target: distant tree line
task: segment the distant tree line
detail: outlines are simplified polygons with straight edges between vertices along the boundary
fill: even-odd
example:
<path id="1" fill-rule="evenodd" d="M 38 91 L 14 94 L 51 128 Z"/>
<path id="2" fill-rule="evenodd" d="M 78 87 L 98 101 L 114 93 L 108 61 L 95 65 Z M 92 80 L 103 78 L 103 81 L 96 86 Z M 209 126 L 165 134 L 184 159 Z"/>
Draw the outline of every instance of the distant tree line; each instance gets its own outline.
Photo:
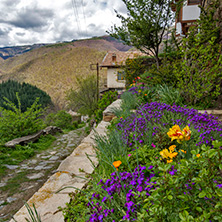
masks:
<path id="1" fill-rule="evenodd" d="M 16 97 L 16 93 L 20 94 L 19 95 L 20 100 L 21 104 L 21 111 L 24 112 L 26 111 L 28 107 L 32 107 L 31 106 L 35 101 L 38 96 L 39 98 L 39 104 L 41 104 L 42 108 L 52 104 L 52 102 L 50 96 L 45 92 L 35 86 L 32 85 L 27 83 L 20 83 L 11 79 L 0 84 L 0 107 L 2 107 L 6 109 L 10 109 L 5 103 L 5 98 L 6 98 L 16 105 L 18 108 L 18 101 Z"/>

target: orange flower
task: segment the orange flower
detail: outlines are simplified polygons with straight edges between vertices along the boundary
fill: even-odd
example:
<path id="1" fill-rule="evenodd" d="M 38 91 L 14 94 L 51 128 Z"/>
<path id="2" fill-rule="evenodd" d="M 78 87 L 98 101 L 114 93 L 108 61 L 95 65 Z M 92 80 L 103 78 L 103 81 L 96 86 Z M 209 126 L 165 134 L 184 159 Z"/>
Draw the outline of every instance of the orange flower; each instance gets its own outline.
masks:
<path id="1" fill-rule="evenodd" d="M 162 158 L 167 160 L 167 163 L 171 163 L 173 161 L 173 157 L 174 159 L 178 154 L 179 153 L 175 152 L 174 151 L 176 147 L 176 145 L 171 145 L 169 148 L 169 152 L 168 149 L 164 149 L 161 151 L 160 152 L 160 156 L 161 154 Z"/>
<path id="2" fill-rule="evenodd" d="M 181 149 L 180 151 L 186 154 L 186 151 Z"/>
<path id="3" fill-rule="evenodd" d="M 172 159 L 178 155 L 178 153 L 176 152 L 172 152 L 174 153 L 169 153 L 169 155 L 168 156 Z"/>
<path id="4" fill-rule="evenodd" d="M 200 154 L 195 155 L 199 158 L 200 156 Z"/>
<path id="5" fill-rule="evenodd" d="M 118 169 L 118 168 L 122 163 L 119 159 L 118 161 L 114 161 L 113 164 L 116 169 L 117 171 Z"/>
<path id="6" fill-rule="evenodd" d="M 177 145 L 171 145 L 169 148 L 170 152 L 173 152 L 175 150 L 176 146 Z"/>
<path id="7" fill-rule="evenodd" d="M 147 96 L 147 94 L 144 95 Z"/>

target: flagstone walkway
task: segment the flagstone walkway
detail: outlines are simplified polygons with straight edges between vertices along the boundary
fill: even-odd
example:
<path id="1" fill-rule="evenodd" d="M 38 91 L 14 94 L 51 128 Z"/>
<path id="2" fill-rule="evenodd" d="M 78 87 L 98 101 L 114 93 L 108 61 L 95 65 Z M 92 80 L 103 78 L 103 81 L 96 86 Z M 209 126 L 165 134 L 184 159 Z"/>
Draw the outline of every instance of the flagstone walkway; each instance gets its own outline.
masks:
<path id="1" fill-rule="evenodd" d="M 0 221 L 8 221 L 11 216 L 24 205 L 24 201 L 29 199 L 44 183 L 50 176 L 56 172 L 59 165 L 68 155 L 73 152 L 74 148 L 78 146 L 82 140 L 86 136 L 84 128 L 71 131 L 65 134 L 56 135 L 57 140 L 46 150 L 42 151 L 36 155 L 29 159 L 24 161 L 17 165 L 5 165 L 7 169 L 5 176 L 1 177 L 0 186 Z"/>

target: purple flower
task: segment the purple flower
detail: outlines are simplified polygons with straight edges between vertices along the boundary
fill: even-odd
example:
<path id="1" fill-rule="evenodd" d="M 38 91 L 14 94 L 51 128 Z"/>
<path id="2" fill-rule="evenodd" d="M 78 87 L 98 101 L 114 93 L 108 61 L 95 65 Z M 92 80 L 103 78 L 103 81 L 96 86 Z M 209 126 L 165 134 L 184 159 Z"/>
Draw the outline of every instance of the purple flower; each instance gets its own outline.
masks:
<path id="1" fill-rule="evenodd" d="M 103 217 L 102 213 L 98 218 L 100 222 L 101 220 L 102 222 Z"/>
<path id="2" fill-rule="evenodd" d="M 222 184 L 218 184 L 217 186 L 218 188 L 222 188 Z"/>
<path id="3" fill-rule="evenodd" d="M 103 197 L 102 202 L 105 202 L 107 199 L 107 197 Z"/>
<path id="4" fill-rule="evenodd" d="M 154 148 L 157 146 L 152 143 L 151 146 Z"/>
<path id="5" fill-rule="evenodd" d="M 149 170 L 153 168 L 155 166 L 149 165 L 151 166 L 147 169 Z"/>

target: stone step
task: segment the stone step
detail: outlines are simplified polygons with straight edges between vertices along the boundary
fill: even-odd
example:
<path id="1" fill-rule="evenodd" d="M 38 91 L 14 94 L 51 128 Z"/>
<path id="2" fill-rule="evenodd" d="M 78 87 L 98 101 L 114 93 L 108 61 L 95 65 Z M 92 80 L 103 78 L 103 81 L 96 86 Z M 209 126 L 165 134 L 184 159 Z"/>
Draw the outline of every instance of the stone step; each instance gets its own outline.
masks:
<path id="1" fill-rule="evenodd" d="M 208 115 L 212 115 L 216 117 L 218 117 L 219 120 L 222 121 L 222 110 L 198 110 L 198 112 L 202 114 L 207 113 Z"/>
<path id="2" fill-rule="evenodd" d="M 110 122 L 115 116 L 114 111 L 116 110 L 114 109 L 119 109 L 121 105 L 121 99 L 118 99 L 115 101 L 110 105 L 103 111 L 103 121 L 108 122 Z"/>

